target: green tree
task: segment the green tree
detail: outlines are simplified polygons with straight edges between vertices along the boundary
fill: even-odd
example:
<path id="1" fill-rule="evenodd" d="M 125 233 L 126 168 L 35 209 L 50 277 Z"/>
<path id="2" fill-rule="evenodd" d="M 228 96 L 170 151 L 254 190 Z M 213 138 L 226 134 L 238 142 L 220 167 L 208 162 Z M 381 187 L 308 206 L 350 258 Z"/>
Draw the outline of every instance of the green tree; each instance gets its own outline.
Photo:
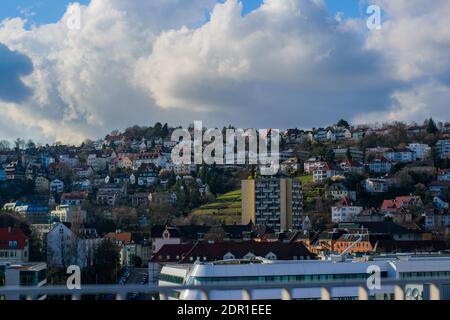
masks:
<path id="1" fill-rule="evenodd" d="M 93 267 L 97 276 L 98 282 L 104 284 L 110 284 L 115 283 L 118 274 L 120 269 L 119 249 L 116 243 L 109 239 L 104 239 L 99 245 L 95 251 L 94 260 L 94 265 Z"/>
<path id="2" fill-rule="evenodd" d="M 431 118 L 427 121 L 426 128 L 427 133 L 432 134 L 436 134 L 438 131 L 438 129 L 433 119 Z"/>
<path id="3" fill-rule="evenodd" d="M 347 128 L 347 130 L 350 126 L 350 125 L 346 120 L 342 119 L 337 123 L 337 127 Z"/>

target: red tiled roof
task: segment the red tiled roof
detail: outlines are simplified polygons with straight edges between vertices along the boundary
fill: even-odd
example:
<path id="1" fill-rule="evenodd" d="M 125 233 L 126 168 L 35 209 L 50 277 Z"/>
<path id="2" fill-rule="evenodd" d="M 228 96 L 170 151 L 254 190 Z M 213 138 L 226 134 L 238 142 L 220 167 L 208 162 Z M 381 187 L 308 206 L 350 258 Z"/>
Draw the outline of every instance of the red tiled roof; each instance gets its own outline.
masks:
<path id="1" fill-rule="evenodd" d="M 401 197 L 396 197 L 396 199 L 390 200 L 384 200 L 381 207 L 381 210 L 386 211 L 384 210 L 395 209 L 400 209 L 406 205 L 413 205 L 418 203 L 420 199 L 419 197 L 415 196 L 399 196 Z"/>
<path id="2" fill-rule="evenodd" d="M 17 228 L 0 228 L 0 249 L 5 250 L 10 249 L 9 244 L 10 241 L 17 241 L 17 247 L 13 248 L 16 249 L 23 250 L 25 246 L 28 239 L 22 231 L 21 229 Z"/>
<path id="3" fill-rule="evenodd" d="M 131 243 L 132 239 L 132 234 L 129 232 L 122 232 L 118 233 L 110 232 L 112 233 L 108 233 L 105 237 L 122 243 L 124 244 L 128 244 Z"/>
<path id="4" fill-rule="evenodd" d="M 61 199 L 64 200 L 70 199 L 73 200 L 79 199 L 81 200 L 85 198 L 85 193 L 83 192 L 73 192 L 69 193 L 66 193 L 62 194 Z"/>

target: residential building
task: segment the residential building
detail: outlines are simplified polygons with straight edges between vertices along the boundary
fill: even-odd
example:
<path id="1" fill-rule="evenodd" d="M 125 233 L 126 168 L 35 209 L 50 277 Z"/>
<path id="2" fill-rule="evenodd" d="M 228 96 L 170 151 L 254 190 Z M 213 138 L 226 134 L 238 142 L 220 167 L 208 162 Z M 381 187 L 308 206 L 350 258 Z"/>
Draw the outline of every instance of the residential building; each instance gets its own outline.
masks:
<path id="1" fill-rule="evenodd" d="M 155 193 L 150 193 L 148 198 L 150 205 L 155 206 L 162 206 L 175 205 L 177 198 L 176 194 L 172 192 L 153 192 Z"/>
<path id="2" fill-rule="evenodd" d="M 35 180 L 35 188 L 36 192 L 45 192 L 49 191 L 49 186 L 50 184 L 48 179 L 42 176 L 38 176 Z"/>
<path id="3" fill-rule="evenodd" d="M 246 225 L 251 222 L 257 225 L 266 225 L 277 231 L 283 231 L 300 227 L 302 223 L 303 203 L 302 187 L 300 182 L 295 179 L 265 178 L 261 178 L 253 180 L 242 180 L 242 224 Z"/>
<path id="4" fill-rule="evenodd" d="M 334 158 L 338 161 L 343 161 L 352 159 L 358 162 L 360 162 L 364 160 L 364 152 L 359 149 L 355 147 L 350 147 L 346 148 L 337 148 L 333 150 L 334 154 Z"/>
<path id="5" fill-rule="evenodd" d="M 21 164 L 19 161 L 13 161 L 9 163 L 5 169 L 6 176 L 8 181 L 13 182 L 20 182 L 24 180 L 25 178 L 25 169 Z"/>
<path id="6" fill-rule="evenodd" d="M 109 233 L 104 237 L 113 241 L 119 246 L 120 254 L 120 264 L 123 266 L 134 267 L 136 263 L 136 258 L 139 257 L 143 261 L 148 261 L 151 255 L 151 248 L 148 242 L 144 239 L 143 241 L 137 242 L 133 239 L 133 235 L 129 232 L 123 232 L 118 230 L 114 233 Z"/>
<path id="7" fill-rule="evenodd" d="M 55 210 L 51 211 L 50 215 L 52 220 L 55 220 L 59 222 L 68 223 L 76 222 L 80 223 L 84 223 L 86 220 L 87 215 L 86 211 L 82 210 L 80 206 L 71 205 L 65 204 L 66 205 L 61 205 L 57 206 Z"/>
<path id="8" fill-rule="evenodd" d="M 34 204 L 30 204 L 26 203 L 28 204 L 23 204 L 15 207 L 14 209 L 15 213 L 16 213 L 22 216 L 28 220 L 33 224 L 44 224 L 49 223 L 49 207 L 46 205 Z"/>
<path id="9" fill-rule="evenodd" d="M 430 157 L 431 153 L 431 147 L 426 144 L 416 143 L 410 143 L 407 148 L 413 152 L 413 159 L 414 161 L 418 160 L 422 161 L 427 159 Z"/>
<path id="10" fill-rule="evenodd" d="M 325 160 L 321 157 L 313 157 L 304 162 L 304 172 L 307 174 L 311 174 L 320 167 L 324 165 L 325 164 Z"/>
<path id="11" fill-rule="evenodd" d="M 388 173 L 391 171 L 393 163 L 389 160 L 382 156 L 376 156 L 372 158 L 367 162 L 367 164 L 370 172 L 379 174 Z"/>
<path id="12" fill-rule="evenodd" d="M 90 229 L 80 230 L 76 233 L 71 230 L 67 224 L 59 222 L 54 224 L 52 228 L 47 235 L 46 239 L 47 249 L 47 261 L 49 265 L 61 267 L 65 268 L 71 265 L 78 265 L 82 269 L 92 264 L 95 251 L 101 241 L 95 230 Z"/>
<path id="13" fill-rule="evenodd" d="M 289 175 L 298 174 L 302 165 L 302 163 L 300 159 L 296 157 L 292 157 L 281 163 L 281 172 L 286 175 Z"/>
<path id="14" fill-rule="evenodd" d="M 446 139 L 448 140 L 439 140 L 436 144 L 436 149 L 439 156 L 443 159 L 448 158 L 450 154 L 450 139 Z"/>
<path id="15" fill-rule="evenodd" d="M 365 169 L 364 165 L 360 162 L 355 160 L 351 160 L 347 159 L 339 164 L 339 166 L 345 173 L 354 174 L 364 174 L 365 170 Z"/>
<path id="16" fill-rule="evenodd" d="M 0 228 L 0 263 L 5 262 L 14 263 L 12 264 L 18 263 L 29 262 L 29 243 L 28 238 L 21 229 L 17 228 L 7 227 L 9 228 Z"/>
<path id="17" fill-rule="evenodd" d="M 0 286 L 4 285 L 10 287 L 28 287 L 26 288 L 34 287 L 38 288 L 44 286 L 47 282 L 47 267 L 46 263 L 40 262 L 35 263 L 0 264 Z M 0 300 L 25 300 L 27 297 L 18 293 L 9 293 L 4 296 L 0 296 Z M 47 299 L 45 295 L 36 297 L 37 300 Z"/>
<path id="18" fill-rule="evenodd" d="M 72 168 L 72 171 L 76 178 L 81 179 L 85 179 L 89 178 L 93 176 L 94 172 L 93 168 L 90 166 L 80 166 Z"/>
<path id="19" fill-rule="evenodd" d="M 388 200 L 384 200 L 381 206 L 381 207 L 380 211 L 385 214 L 392 214 L 397 212 L 402 209 L 406 209 L 413 206 L 419 208 L 423 208 L 423 203 L 420 197 L 416 196 L 401 196 L 399 197 L 394 198 L 396 199 Z"/>
<path id="20" fill-rule="evenodd" d="M 330 130 L 327 133 L 327 139 L 332 142 L 342 141 L 343 140 L 349 139 L 353 136 L 352 135 L 349 129 L 343 128 L 336 128 L 338 129 Z"/>
<path id="21" fill-rule="evenodd" d="M 333 162 L 331 161 L 326 161 L 321 165 L 316 168 L 313 172 L 313 181 L 316 182 L 324 182 L 329 179 L 332 179 L 336 177 L 344 177 L 344 171 Z"/>
<path id="22" fill-rule="evenodd" d="M 369 193 L 383 193 L 388 191 L 389 185 L 387 181 L 383 179 L 377 179 L 369 178 L 365 180 L 361 183 L 361 184 L 364 190 Z"/>
<path id="23" fill-rule="evenodd" d="M 433 181 L 433 182 L 429 184 L 429 191 L 435 195 L 443 195 L 447 190 L 447 193 L 450 189 L 450 181 L 446 180 L 442 180 L 444 181 Z"/>
<path id="24" fill-rule="evenodd" d="M 129 196 L 129 197 L 131 200 L 131 205 L 134 207 L 143 207 L 143 206 L 147 207 L 149 204 L 149 199 L 150 193 L 136 193 Z"/>
<path id="25" fill-rule="evenodd" d="M 328 189 L 325 193 L 325 194 L 328 199 L 335 200 L 340 200 L 345 198 L 349 198 L 351 200 L 355 201 L 356 199 L 356 191 L 351 191 L 342 183 L 333 183 Z"/>
<path id="26" fill-rule="evenodd" d="M 51 181 L 49 186 L 50 190 L 50 192 L 55 193 L 62 193 L 64 190 L 64 184 L 61 180 L 57 179 L 55 179 Z"/>
<path id="27" fill-rule="evenodd" d="M 5 168 L 1 167 L 0 168 L 0 182 L 3 182 L 7 180 L 7 177 Z"/>
<path id="28" fill-rule="evenodd" d="M 416 159 L 414 159 L 414 154 L 411 150 L 406 148 L 400 149 L 395 148 L 387 151 L 385 154 L 386 159 L 387 159 L 393 162 L 400 163 L 406 163 L 411 162 Z"/>
<path id="29" fill-rule="evenodd" d="M 154 226 L 151 231 L 152 254 L 157 253 L 162 247 L 166 245 L 181 244 L 181 236 L 178 228 L 166 226 Z"/>
<path id="30" fill-rule="evenodd" d="M 450 181 L 450 170 L 439 170 L 437 177 L 437 180 L 440 181 Z"/>
<path id="31" fill-rule="evenodd" d="M 87 193 L 81 192 L 72 192 L 68 193 L 63 193 L 61 196 L 61 205 L 73 205 L 78 206 L 82 205 L 83 201 L 85 200 L 86 194 Z"/>
<path id="32" fill-rule="evenodd" d="M 331 208 L 332 212 L 332 222 L 337 223 L 349 222 L 353 222 L 356 221 L 357 216 L 363 211 L 362 207 L 352 205 L 352 204 L 348 198 L 344 198 Z"/>
<path id="33" fill-rule="evenodd" d="M 438 196 L 434 196 L 433 201 L 435 208 L 440 209 L 449 209 L 449 203 L 445 201 L 440 197 Z"/>
<path id="34" fill-rule="evenodd" d="M 64 164 L 70 168 L 72 168 L 78 165 L 79 164 L 79 160 L 77 155 L 72 153 L 68 154 L 64 154 L 60 155 L 59 160 L 60 163 Z"/>
<path id="35" fill-rule="evenodd" d="M 176 262 L 186 264 L 186 263 L 207 262 L 242 259 L 249 260 L 254 260 L 258 257 L 262 257 L 268 260 L 313 260 L 317 257 L 309 251 L 301 242 L 283 242 L 279 241 L 267 242 L 245 241 L 241 242 L 199 242 L 192 244 L 169 244 L 165 245 L 154 254 L 150 262 L 153 263 L 164 264 Z"/>
<path id="36" fill-rule="evenodd" d="M 450 225 L 450 214 L 441 212 L 442 213 L 436 213 L 430 212 L 425 215 L 424 227 L 428 230 L 439 231 L 439 230 L 443 230 L 447 232 L 450 231 L 449 229 Z"/>

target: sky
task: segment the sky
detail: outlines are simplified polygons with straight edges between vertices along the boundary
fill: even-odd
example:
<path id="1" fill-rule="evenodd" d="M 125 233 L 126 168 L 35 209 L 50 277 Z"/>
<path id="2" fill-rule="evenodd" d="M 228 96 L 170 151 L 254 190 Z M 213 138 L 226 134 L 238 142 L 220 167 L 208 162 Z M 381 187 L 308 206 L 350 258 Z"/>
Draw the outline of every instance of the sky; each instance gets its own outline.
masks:
<path id="1" fill-rule="evenodd" d="M 29 25 L 41 25 L 47 23 L 54 23 L 59 20 L 66 10 L 67 6 L 71 3 L 77 2 L 83 5 L 89 4 L 90 0 L 11 0 L 9 1 L 3 1 L 1 5 L 0 20 L 7 18 L 20 16 L 29 20 Z M 327 0 L 326 2 L 329 9 L 332 14 L 337 14 L 338 12 L 342 12 L 349 17 L 355 17 L 361 15 L 359 0 Z M 243 14 L 247 14 L 260 6 L 263 0 L 243 0 L 244 7 Z"/>
<path id="2" fill-rule="evenodd" d="M 11 0 L 0 3 L 0 139 L 31 138 L 37 141 L 78 143 L 87 138 L 99 138 L 115 129 L 122 130 L 131 125 L 150 125 L 158 121 L 176 125 L 186 125 L 199 119 L 208 127 L 232 125 L 245 128 L 307 128 L 327 126 L 343 118 L 355 124 L 395 121 L 420 122 L 429 117 L 442 121 L 449 121 L 450 79 L 450 1 L 434 0 L 432 7 L 424 0 L 244 0 L 80 0 L 80 28 L 69 28 L 73 13 L 70 0 Z M 376 29 L 367 28 L 367 6 L 374 4 L 380 8 L 382 16 L 381 25 Z"/>

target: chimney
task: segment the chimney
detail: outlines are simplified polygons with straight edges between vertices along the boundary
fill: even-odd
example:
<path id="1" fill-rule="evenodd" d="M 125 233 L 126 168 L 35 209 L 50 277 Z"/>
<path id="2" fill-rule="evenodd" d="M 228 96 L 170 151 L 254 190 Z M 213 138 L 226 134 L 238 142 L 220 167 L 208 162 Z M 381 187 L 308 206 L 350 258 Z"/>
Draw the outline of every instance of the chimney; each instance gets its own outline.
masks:
<path id="1" fill-rule="evenodd" d="M 10 226 L 8 228 L 8 233 L 11 233 L 12 230 Z"/>

